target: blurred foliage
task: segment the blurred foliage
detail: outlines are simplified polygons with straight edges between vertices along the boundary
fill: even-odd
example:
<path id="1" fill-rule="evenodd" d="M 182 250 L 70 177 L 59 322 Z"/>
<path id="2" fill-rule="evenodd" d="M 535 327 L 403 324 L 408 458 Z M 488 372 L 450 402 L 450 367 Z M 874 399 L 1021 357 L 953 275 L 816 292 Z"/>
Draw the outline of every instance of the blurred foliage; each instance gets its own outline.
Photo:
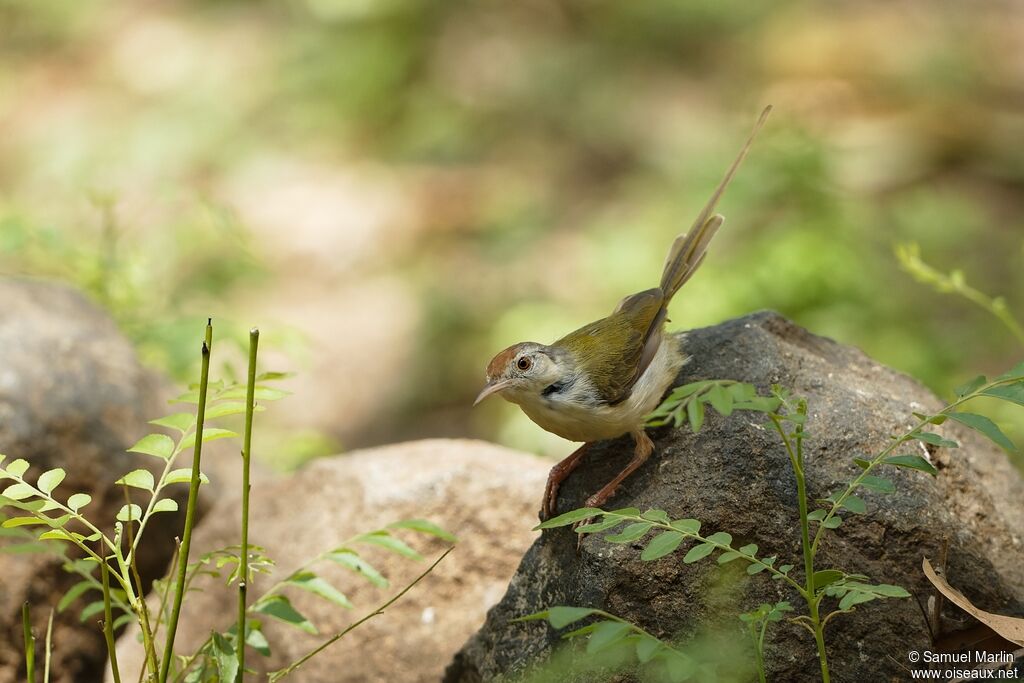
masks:
<path id="1" fill-rule="evenodd" d="M 332 359 L 348 382 L 325 376 L 310 402 L 333 404 L 354 394 L 378 407 L 356 424 L 343 424 L 350 409 L 301 427 L 325 431 L 349 446 L 413 436 L 473 433 L 525 448 L 563 454 L 570 446 L 541 432 L 509 405 L 468 410 L 490 355 L 522 338 L 546 341 L 608 312 L 622 296 L 653 285 L 672 236 L 686 228 L 723 172 L 764 103 L 776 111 L 720 207 L 728 219 L 703 268 L 672 305 L 673 327 L 690 329 L 761 308 L 774 308 L 814 331 L 854 345 L 946 394 L 969 376 L 1009 366 L 1020 354 L 1014 339 L 981 309 L 912 282 L 891 254 L 894 243 L 914 241 L 940 272 L 961 267 L 980 291 L 1004 295 L 1009 311 L 1024 312 L 1024 109 L 1024 63 L 1020 59 L 1024 7 L 1018 4 L 832 3 L 653 2 L 325 0 L 33 3 L 0 1 L 0 186 L 0 269 L 70 279 L 107 303 L 150 359 L 178 374 L 191 351 L 175 321 L 203 319 L 212 308 L 234 318 L 295 280 L 313 283 L 328 308 L 381 275 L 397 276 L 411 291 L 414 335 L 395 327 L 396 355 L 380 354 L 380 340 L 359 320 L 346 335 L 359 350 Z M 383 308 L 373 322 L 386 332 L 391 308 Z M 379 372 L 359 379 L 381 357 Z M 337 171 L 360 180 L 346 186 Z"/>

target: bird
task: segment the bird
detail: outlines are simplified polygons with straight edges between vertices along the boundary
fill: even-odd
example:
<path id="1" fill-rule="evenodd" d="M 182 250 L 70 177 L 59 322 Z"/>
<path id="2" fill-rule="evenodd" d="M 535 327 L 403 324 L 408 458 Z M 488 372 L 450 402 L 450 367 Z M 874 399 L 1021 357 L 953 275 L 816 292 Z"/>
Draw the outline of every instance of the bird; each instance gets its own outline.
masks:
<path id="1" fill-rule="evenodd" d="M 518 405 L 529 418 L 546 431 L 583 445 L 552 468 L 548 477 L 539 517 L 543 521 L 556 515 L 560 484 L 579 466 L 591 443 L 630 434 L 635 444 L 633 457 L 622 471 L 584 503 L 586 508 L 599 508 L 613 496 L 619 485 L 645 462 L 654 450 L 654 444 L 645 431 L 646 421 L 689 358 L 665 333 L 669 302 L 702 264 L 708 246 L 725 219 L 714 210 L 772 109 L 770 105 L 763 110 L 748 139 L 688 232 L 676 237 L 666 258 L 659 286 L 625 297 L 608 316 L 586 325 L 547 345 L 529 341 L 515 344 L 496 354 L 486 368 L 486 383 L 474 401 L 474 406 L 494 394 Z"/>

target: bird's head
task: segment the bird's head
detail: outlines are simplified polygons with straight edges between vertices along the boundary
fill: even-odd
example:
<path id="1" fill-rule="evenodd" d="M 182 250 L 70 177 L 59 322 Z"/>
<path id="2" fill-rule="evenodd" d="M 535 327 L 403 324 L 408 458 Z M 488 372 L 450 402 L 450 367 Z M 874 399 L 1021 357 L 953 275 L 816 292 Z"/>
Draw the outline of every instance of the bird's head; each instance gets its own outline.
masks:
<path id="1" fill-rule="evenodd" d="M 520 342 L 498 353 L 489 363 L 487 369 L 487 383 L 474 401 L 474 406 L 493 394 L 499 394 L 508 401 L 520 403 L 534 399 L 542 393 L 545 388 L 561 380 L 567 373 L 566 360 L 552 347 L 533 342 Z"/>

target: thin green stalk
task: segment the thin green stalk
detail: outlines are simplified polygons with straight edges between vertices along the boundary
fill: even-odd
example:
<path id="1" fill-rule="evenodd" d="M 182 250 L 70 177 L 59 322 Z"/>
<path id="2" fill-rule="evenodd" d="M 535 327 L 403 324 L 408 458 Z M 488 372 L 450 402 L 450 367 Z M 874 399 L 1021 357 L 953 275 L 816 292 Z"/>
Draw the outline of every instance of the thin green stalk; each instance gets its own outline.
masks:
<path id="1" fill-rule="evenodd" d="M 128 536 L 129 557 L 128 564 L 131 575 L 138 589 L 139 597 L 134 601 L 132 606 L 139 618 L 146 657 L 147 666 L 152 676 L 158 675 L 155 635 L 150 624 L 149 613 L 141 578 L 138 571 L 134 553 L 137 538 L 134 533 L 134 527 L 131 519 L 124 525 Z M 126 504 L 130 510 L 132 503 L 128 485 L 123 487 Z M 156 493 L 152 497 L 156 499 Z"/>
<path id="2" fill-rule="evenodd" d="M 120 674 L 118 665 L 112 625 L 113 624 L 110 594 L 109 575 L 109 567 L 105 561 L 101 563 L 101 569 L 104 604 L 104 616 L 103 627 L 111 670 L 114 683 L 121 683 Z"/>
<path id="3" fill-rule="evenodd" d="M 366 621 L 383 613 L 391 605 L 402 597 L 430 573 L 454 548 L 450 547 L 443 553 L 421 574 L 392 598 L 330 638 L 284 669 L 273 672 L 270 676 L 270 683 L 276 683 L 292 673 L 313 657 L 330 646 Z"/>
<path id="4" fill-rule="evenodd" d="M 22 607 L 22 618 L 24 647 L 26 663 L 26 675 L 28 683 L 34 683 L 35 679 L 34 673 L 35 663 L 35 640 L 31 630 L 31 625 L 30 606 L 27 600 Z"/>
<path id="5" fill-rule="evenodd" d="M 241 682 L 244 678 L 245 664 L 245 628 L 247 604 L 247 586 L 249 578 L 248 563 L 248 539 L 251 441 L 254 407 L 254 397 L 256 378 L 256 364 L 259 336 L 259 330 L 253 327 L 250 331 L 249 361 L 248 370 L 245 420 L 245 428 L 243 440 L 242 509 L 240 557 L 238 592 L 238 605 L 237 648 L 238 666 L 237 681 Z"/>
<path id="6" fill-rule="evenodd" d="M 210 358 L 212 342 L 212 320 L 208 320 L 202 351 L 202 360 L 196 426 L 196 434 L 189 491 L 183 535 L 180 549 L 177 581 L 171 613 L 168 620 L 166 641 L 159 674 L 159 683 L 166 683 L 173 657 L 173 648 L 184 592 L 186 575 L 200 481 L 200 471 L 203 434 L 209 377 Z"/>
<path id="7" fill-rule="evenodd" d="M 803 456 L 803 425 L 799 422 L 795 423 L 793 439 L 787 434 L 783 425 L 784 418 L 776 414 L 770 414 L 770 418 L 785 446 L 796 479 L 801 532 L 801 541 L 804 563 L 805 585 L 801 592 L 808 606 L 809 618 L 816 643 L 823 683 L 829 683 L 830 678 L 819 608 L 820 596 L 816 596 L 816 589 L 814 583 L 814 562 L 816 549 L 810 535 L 810 522 L 808 518 L 808 501 Z M 800 402 L 797 407 L 797 414 L 806 415 L 806 403 Z"/>
<path id="8" fill-rule="evenodd" d="M 54 614 L 54 610 L 52 608 L 48 619 L 45 643 L 44 676 L 43 683 L 49 683 L 50 677 L 50 669 L 52 649 L 52 635 Z"/>
<path id="9" fill-rule="evenodd" d="M 752 622 L 748 622 L 748 626 L 755 648 L 755 661 L 758 674 L 759 683 L 767 683 L 767 680 L 763 657 L 763 643 L 765 632 L 766 622 L 762 622 L 759 638 L 756 625 Z"/>

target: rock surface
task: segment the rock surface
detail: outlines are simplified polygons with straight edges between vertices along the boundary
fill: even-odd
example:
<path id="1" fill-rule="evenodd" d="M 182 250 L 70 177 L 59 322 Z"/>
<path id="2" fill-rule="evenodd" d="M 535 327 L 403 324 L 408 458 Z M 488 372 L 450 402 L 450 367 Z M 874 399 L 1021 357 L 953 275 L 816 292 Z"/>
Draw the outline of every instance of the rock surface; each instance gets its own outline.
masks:
<path id="1" fill-rule="evenodd" d="M 252 485 L 250 542 L 264 547 L 277 564 L 271 577 L 259 575 L 249 595 L 254 597 L 321 551 L 336 547 L 352 536 L 404 518 L 426 518 L 460 537 L 454 551 L 426 578 L 382 615 L 370 620 L 290 676 L 288 681 L 338 683 L 437 681 L 456 650 L 483 622 L 487 610 L 500 598 L 521 557 L 538 533 L 531 532 L 549 464 L 534 456 L 476 441 L 431 440 L 399 444 L 318 460 L 288 479 Z M 263 619 L 273 654 L 268 660 L 250 651 L 246 664 L 263 673 L 295 660 L 378 605 L 417 576 L 446 544 L 421 535 L 402 532 L 400 536 L 424 555 L 426 562 L 415 562 L 371 547 L 363 555 L 389 578 L 392 587 L 383 591 L 329 561 L 316 565 L 315 571 L 345 593 L 356 607 L 350 611 L 299 590 L 286 590 L 296 608 L 314 623 L 322 635 L 309 635 L 270 619 Z M 224 630 L 233 623 L 237 601 L 236 591 L 222 580 L 204 577 L 195 584 L 204 591 L 190 595 L 183 608 L 175 651 L 191 653 L 213 629 Z M 192 555 L 238 543 L 240 506 L 237 496 L 220 500 L 196 530 Z M 121 671 L 135 673 L 142 663 L 140 646 L 130 631 L 117 642 Z"/>
<path id="2" fill-rule="evenodd" d="M 29 281 L 0 281 L 0 451 L 12 459 L 22 457 L 33 465 L 28 474 L 31 480 L 45 469 L 63 467 L 68 475 L 56 492 L 65 496 L 73 492 L 87 492 L 94 498 L 87 511 L 93 520 L 112 520 L 123 501 L 121 489 L 112 485 L 119 474 L 139 466 L 143 457 L 124 452 L 146 431 L 146 420 L 160 414 L 159 382 L 139 365 L 132 348 L 107 315 L 72 290 L 60 285 Z M 42 642 L 47 616 L 65 590 L 78 580 L 64 572 L 53 554 L 0 554 L 0 683 L 24 680 L 20 608 L 24 601 L 32 603 L 36 637 Z M 99 679 L 106 648 L 95 620 L 79 624 L 80 603 L 55 618 L 52 680 L 56 683 Z M 177 515 L 158 517 L 150 533 L 155 542 L 140 550 L 140 570 L 151 577 L 162 571 L 174 546 L 167 542 Z M 11 535 L 0 535 L 0 548 L 24 541 Z"/>
<path id="3" fill-rule="evenodd" d="M 512 619 L 555 605 L 599 607 L 633 621 L 659 637 L 694 637 L 700 625 L 714 623 L 735 641 L 747 641 L 736 615 L 764 603 L 788 598 L 799 611 L 803 601 L 785 586 L 758 575 L 748 579 L 737 562 L 721 567 L 713 560 L 686 565 L 679 551 L 652 563 L 640 561 L 640 544 L 613 545 L 598 537 L 586 537 L 577 556 L 575 534 L 566 528 L 543 533 L 526 554 L 503 600 L 490 612 L 483 628 L 467 642 L 446 672 L 447 683 L 470 683 L 543 670 L 542 662 L 553 652 L 561 635 L 542 622 L 512 623 Z M 825 538 L 816 568 L 836 567 L 869 575 L 875 582 L 903 585 L 925 604 L 933 592 L 920 570 L 922 557 L 941 558 L 948 543 L 947 575 L 978 607 L 1011 615 L 1024 612 L 1024 484 L 1003 453 L 949 421 L 937 429 L 963 446 L 928 453 L 940 474 L 935 478 L 913 471 L 884 471 L 896 483 L 895 495 L 865 494 L 869 512 L 862 516 L 849 515 L 841 527 Z M 911 426 L 911 411 L 934 411 L 943 404 L 910 378 L 876 364 L 859 351 L 811 334 L 773 313 L 762 312 L 681 336 L 683 347 L 693 357 L 676 380 L 680 384 L 708 378 L 737 379 L 765 388 L 776 382 L 809 399 L 807 477 L 810 497 L 823 498 L 855 475 L 854 456 L 883 449 L 890 435 Z M 779 562 L 801 566 L 795 484 L 787 456 L 774 433 L 762 427 L 759 415 L 739 412 L 727 418 L 709 412 L 706 424 L 696 436 L 687 428 L 653 430 L 657 453 L 624 484 L 607 507 L 665 508 L 672 518 L 698 518 L 706 531 L 730 531 L 735 546 L 757 542 L 763 555 L 779 553 Z M 906 652 L 929 650 L 930 634 L 915 599 L 875 601 L 830 622 L 826 636 L 834 682 L 904 680 L 907 670 Z M 801 628 L 784 622 L 769 629 L 766 654 L 769 681 L 820 681 L 813 639 Z M 562 488 L 559 511 L 577 508 L 626 464 L 632 453 L 632 442 L 624 438 L 598 444 Z M 565 673 L 539 680 L 584 680 Z M 634 680 L 627 675 L 596 680 Z"/>

